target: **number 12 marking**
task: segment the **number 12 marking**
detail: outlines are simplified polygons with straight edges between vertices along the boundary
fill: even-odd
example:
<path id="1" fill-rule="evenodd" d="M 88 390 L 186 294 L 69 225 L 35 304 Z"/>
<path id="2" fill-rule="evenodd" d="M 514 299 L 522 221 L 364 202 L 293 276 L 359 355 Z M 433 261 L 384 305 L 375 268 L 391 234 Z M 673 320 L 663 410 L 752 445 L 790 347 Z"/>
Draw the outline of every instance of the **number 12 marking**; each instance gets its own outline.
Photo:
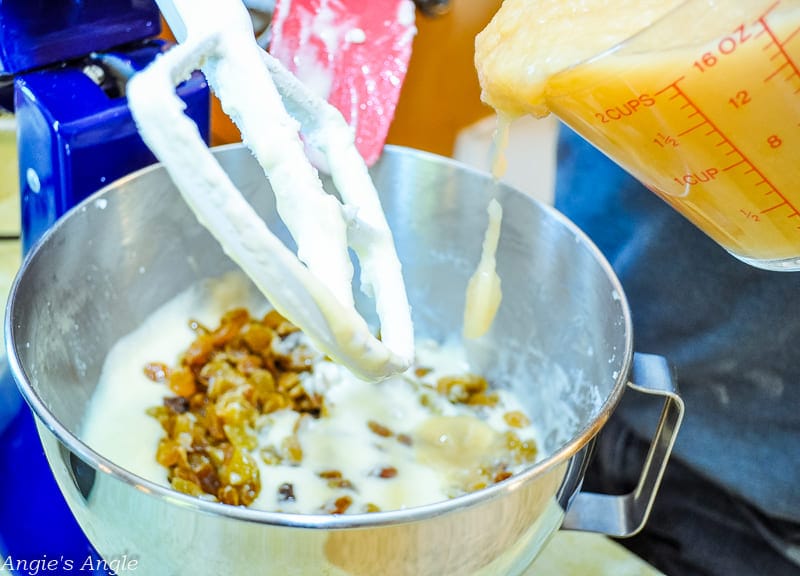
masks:
<path id="1" fill-rule="evenodd" d="M 735 108 L 739 108 L 751 102 L 751 98 L 749 94 L 746 90 L 739 90 L 734 97 L 730 98 L 728 102 Z"/>

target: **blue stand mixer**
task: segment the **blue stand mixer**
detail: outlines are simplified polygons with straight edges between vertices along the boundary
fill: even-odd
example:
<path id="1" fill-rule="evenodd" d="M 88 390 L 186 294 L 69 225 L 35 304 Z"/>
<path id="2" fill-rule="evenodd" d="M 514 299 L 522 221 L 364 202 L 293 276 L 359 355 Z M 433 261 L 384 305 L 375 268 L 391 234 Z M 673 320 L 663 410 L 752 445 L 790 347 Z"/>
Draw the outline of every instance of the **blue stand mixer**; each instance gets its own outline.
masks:
<path id="1" fill-rule="evenodd" d="M 153 0 L 4 0 L 0 2 L 0 107 L 13 111 L 16 117 L 21 199 L 21 241 L 25 253 L 61 215 L 101 187 L 156 160 L 139 137 L 126 105 L 125 79 L 144 67 L 169 46 L 157 38 L 161 29 L 159 12 Z M 7 569 L 26 562 L 71 559 L 76 569 L 96 555 L 73 518 L 49 470 L 30 411 L 21 401 L 6 364 L 5 352 L 0 349 L 0 566 Z M 187 106 L 186 112 L 197 124 L 206 141 L 209 136 L 209 92 L 203 76 L 197 73 L 177 90 Z M 88 573 L 107 574 L 103 568 L 95 568 Z"/>

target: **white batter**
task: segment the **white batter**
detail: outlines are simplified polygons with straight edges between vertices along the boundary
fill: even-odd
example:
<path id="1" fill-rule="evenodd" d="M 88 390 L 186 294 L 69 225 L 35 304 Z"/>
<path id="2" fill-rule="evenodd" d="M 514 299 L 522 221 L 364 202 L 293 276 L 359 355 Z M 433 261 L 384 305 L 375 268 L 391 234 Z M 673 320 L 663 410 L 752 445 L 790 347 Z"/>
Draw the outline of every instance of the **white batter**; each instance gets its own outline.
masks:
<path id="1" fill-rule="evenodd" d="M 523 411 L 520 401 L 509 392 L 501 389 L 497 406 L 479 410 L 460 404 L 453 404 L 435 390 L 435 383 L 442 375 L 462 375 L 470 371 L 462 349 L 456 345 L 439 346 L 425 341 L 417 349 L 417 364 L 435 369 L 422 378 L 430 387 L 421 384 L 412 374 L 398 375 L 377 384 L 357 379 L 343 366 L 324 361 L 304 380 L 304 388 L 325 394 L 328 417 L 305 421 L 298 435 L 303 451 L 302 466 L 266 465 L 255 449 L 252 456 L 259 463 L 262 488 L 254 507 L 300 513 L 318 512 L 343 492 L 329 487 L 326 480 L 317 476 L 320 471 L 337 470 L 358 489 L 347 493 L 354 499 L 348 512 L 362 512 L 367 504 L 377 505 L 381 510 L 406 508 L 443 500 L 459 494 L 472 477 L 472 470 L 489 461 L 506 446 L 505 432 L 512 431 L 521 439 L 536 439 L 536 429 L 530 424 L 513 429 L 504 417 L 508 412 Z M 206 325 L 215 326 L 225 310 L 244 305 L 255 314 L 266 309 L 262 298 L 240 274 L 233 274 L 192 288 L 153 313 L 137 330 L 119 341 L 109 354 L 82 428 L 81 438 L 97 452 L 137 475 L 167 486 L 167 471 L 155 461 L 156 448 L 163 433 L 159 422 L 145 413 L 147 408 L 160 405 L 169 388 L 148 379 L 142 371 L 147 362 L 160 361 L 172 365 L 196 336 L 188 327 L 188 319 L 196 319 Z M 280 446 L 284 437 L 291 435 L 298 415 L 290 410 L 269 414 L 269 424 L 259 432 L 259 447 Z M 277 498 L 280 485 L 292 483 L 296 501 L 282 501 Z M 375 421 L 393 431 L 393 437 L 381 437 L 370 430 L 367 422 Z M 396 467 L 397 475 L 389 479 L 375 476 L 377 467 Z M 407 434 L 414 440 L 411 446 L 397 440 L 398 434 Z M 421 393 L 428 397 L 427 408 L 420 403 Z M 516 472 L 526 464 L 509 469 Z"/>

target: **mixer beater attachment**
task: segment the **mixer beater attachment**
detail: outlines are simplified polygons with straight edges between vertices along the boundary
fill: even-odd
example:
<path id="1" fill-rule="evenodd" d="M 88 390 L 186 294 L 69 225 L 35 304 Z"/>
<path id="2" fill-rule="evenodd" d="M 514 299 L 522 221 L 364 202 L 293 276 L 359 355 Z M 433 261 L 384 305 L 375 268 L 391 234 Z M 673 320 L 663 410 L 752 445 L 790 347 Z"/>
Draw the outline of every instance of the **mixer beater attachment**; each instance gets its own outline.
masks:
<path id="1" fill-rule="evenodd" d="M 247 11 L 239 0 L 173 0 L 159 5 L 181 41 L 129 81 L 127 91 L 130 109 L 143 139 L 169 173 L 183 197 L 199 219 L 278 311 L 301 328 L 319 349 L 364 379 L 375 380 L 407 370 L 414 356 L 413 329 L 401 269 L 390 230 L 365 163 L 355 147 L 353 132 L 337 109 L 313 93 L 256 43 Z M 206 146 L 193 121 L 183 114 L 183 104 L 174 89 L 199 66 L 225 110 L 241 131 L 243 139 L 265 171 L 275 195 L 278 212 L 298 246 L 296 257 L 268 228 L 229 179 Z M 355 307 L 351 285 L 354 268 L 348 254 L 349 245 L 359 258 L 362 290 L 374 299 L 381 326 L 381 340 L 374 336 Z M 326 164 L 342 201 L 327 193 L 306 151 L 319 156 L 318 165 Z"/>

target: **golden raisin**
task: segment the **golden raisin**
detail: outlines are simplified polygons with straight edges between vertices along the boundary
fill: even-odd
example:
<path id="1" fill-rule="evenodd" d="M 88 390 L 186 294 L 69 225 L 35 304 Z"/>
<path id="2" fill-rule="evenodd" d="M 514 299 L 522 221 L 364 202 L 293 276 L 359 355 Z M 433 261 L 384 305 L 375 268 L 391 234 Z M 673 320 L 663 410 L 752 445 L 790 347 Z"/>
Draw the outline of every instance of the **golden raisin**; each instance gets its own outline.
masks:
<path id="1" fill-rule="evenodd" d="M 349 496 L 341 496 L 334 501 L 330 507 L 330 504 L 327 508 L 328 513 L 333 514 L 344 514 L 352 504 L 352 498 Z"/>
<path id="2" fill-rule="evenodd" d="M 207 334 L 201 334 L 191 344 L 184 355 L 183 361 L 188 365 L 194 367 L 199 367 L 208 362 L 214 347 L 214 342 L 212 337 Z"/>
<path id="3" fill-rule="evenodd" d="M 505 437 L 506 439 L 506 447 L 514 457 L 516 462 L 521 463 L 534 462 L 538 452 L 538 448 L 534 440 L 521 440 L 514 432 L 507 432 Z"/>
<path id="4" fill-rule="evenodd" d="M 273 309 L 267 313 L 263 319 L 264 324 L 275 331 L 278 335 L 282 337 L 300 330 L 278 312 Z"/>
<path id="5" fill-rule="evenodd" d="M 254 371 L 262 369 L 264 365 L 264 361 L 262 357 L 251 354 L 241 355 L 241 357 L 236 359 L 235 364 L 235 368 L 245 376 L 251 376 Z"/>
<path id="6" fill-rule="evenodd" d="M 327 470 L 318 473 L 318 477 L 325 479 L 339 479 L 343 477 L 342 472 L 337 470 Z"/>
<path id="7" fill-rule="evenodd" d="M 176 490 L 180 492 L 194 496 L 199 496 L 204 493 L 200 486 L 193 482 L 182 478 L 176 477 L 171 480 L 171 486 Z"/>
<path id="8" fill-rule="evenodd" d="M 512 472 L 506 471 L 508 470 L 504 470 L 499 472 L 494 476 L 493 480 L 496 484 L 497 483 L 509 478 L 513 475 Z"/>
<path id="9" fill-rule="evenodd" d="M 261 448 L 259 452 L 261 456 L 263 462 L 268 465 L 277 465 L 282 462 L 282 458 L 278 450 L 273 446 L 266 446 Z"/>
<path id="10" fill-rule="evenodd" d="M 467 404 L 474 406 L 495 406 L 499 402 L 499 398 L 496 393 L 492 393 L 488 394 L 483 392 L 479 392 L 470 396 L 467 401 Z"/>
<path id="11" fill-rule="evenodd" d="M 385 467 L 380 467 L 373 470 L 372 475 L 385 479 L 390 479 L 396 477 L 399 471 L 393 466 L 383 466 Z"/>
<path id="12" fill-rule="evenodd" d="M 300 379 L 298 374 L 294 372 L 284 372 L 278 377 L 277 384 L 277 389 L 285 393 L 299 385 L 300 385 Z"/>
<path id="13" fill-rule="evenodd" d="M 169 369 L 166 364 L 159 362 L 150 362 L 145 365 L 144 372 L 147 378 L 156 383 L 163 383 L 169 376 Z"/>
<path id="14" fill-rule="evenodd" d="M 296 435 L 292 435 L 286 437 L 283 441 L 282 446 L 286 459 L 290 464 L 297 465 L 301 463 L 303 458 L 303 450 Z"/>
<path id="15" fill-rule="evenodd" d="M 243 331 L 242 336 L 244 342 L 253 353 L 262 353 L 270 348 L 273 339 L 275 335 L 274 331 L 269 327 L 262 324 L 253 323 L 249 323 Z"/>
<path id="16" fill-rule="evenodd" d="M 184 397 L 188 397 L 194 394 L 196 390 L 195 378 L 193 374 L 189 369 L 181 368 L 171 372 L 169 376 L 169 388 L 176 394 Z"/>
<path id="17" fill-rule="evenodd" d="M 240 504 L 240 498 L 239 493 L 232 485 L 226 485 L 221 487 L 218 493 L 218 499 L 223 503 L 236 506 Z"/>
<path id="18" fill-rule="evenodd" d="M 195 319 L 190 319 L 188 323 L 189 328 L 194 332 L 198 334 L 206 334 L 210 332 L 208 328 L 201 323 Z"/>
<path id="19" fill-rule="evenodd" d="M 235 338 L 249 320 L 249 314 L 246 309 L 238 308 L 229 311 L 223 316 L 220 326 L 210 334 L 214 347 L 223 346 Z"/>
<path id="20" fill-rule="evenodd" d="M 460 376 L 447 376 L 440 378 L 437 382 L 437 391 L 441 394 L 447 397 L 450 401 L 458 403 L 468 403 L 471 397 L 477 394 L 484 393 L 488 388 L 488 382 L 482 377 L 471 374 Z"/>
<path id="21" fill-rule="evenodd" d="M 393 436 L 393 432 L 388 428 L 370 419 L 367 424 L 370 430 L 375 434 L 382 437 L 389 437 Z"/>
<path id="22" fill-rule="evenodd" d="M 174 466 L 180 461 L 181 457 L 180 451 L 182 450 L 179 444 L 171 440 L 163 438 L 159 442 L 156 454 L 156 461 L 163 466 L 168 467 Z"/>
<path id="23" fill-rule="evenodd" d="M 243 426 L 225 425 L 223 428 L 225 435 L 233 446 L 247 450 L 254 450 L 257 446 L 257 438 Z"/>
<path id="24" fill-rule="evenodd" d="M 516 428 L 523 428 L 530 425 L 530 421 L 525 414 L 520 411 L 512 411 L 504 414 L 503 418 L 506 423 L 511 427 Z"/>

